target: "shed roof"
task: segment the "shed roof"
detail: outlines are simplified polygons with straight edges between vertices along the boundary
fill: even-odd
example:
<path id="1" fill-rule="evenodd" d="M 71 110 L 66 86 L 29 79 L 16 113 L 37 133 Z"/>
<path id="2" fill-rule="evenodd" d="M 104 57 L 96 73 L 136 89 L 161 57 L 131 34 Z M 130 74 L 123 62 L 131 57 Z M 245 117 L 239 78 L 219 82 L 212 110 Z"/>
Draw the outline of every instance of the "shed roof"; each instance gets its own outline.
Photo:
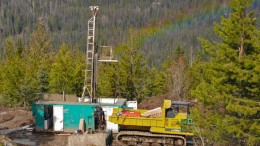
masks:
<path id="1" fill-rule="evenodd" d="M 65 104 L 69 105 L 68 104 L 82 105 L 86 104 L 84 105 L 97 105 L 104 106 L 106 105 L 111 106 L 115 105 L 113 106 L 120 106 L 125 104 L 126 100 L 127 99 L 121 98 L 97 98 L 97 103 L 82 102 L 78 102 L 62 101 L 46 101 L 40 100 L 35 103 L 36 104 L 47 104 L 45 105 L 52 104 Z"/>

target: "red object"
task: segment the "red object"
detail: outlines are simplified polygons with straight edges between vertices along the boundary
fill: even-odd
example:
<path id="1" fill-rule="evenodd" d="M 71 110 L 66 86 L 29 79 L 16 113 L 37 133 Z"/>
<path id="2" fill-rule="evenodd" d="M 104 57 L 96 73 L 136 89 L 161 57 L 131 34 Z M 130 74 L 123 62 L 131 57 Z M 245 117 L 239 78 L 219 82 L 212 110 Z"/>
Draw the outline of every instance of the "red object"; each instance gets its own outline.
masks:
<path id="1" fill-rule="evenodd" d="M 122 111 L 122 116 L 127 117 L 140 117 L 141 115 L 141 113 L 139 112 L 133 111 L 129 111 L 126 110 Z"/>

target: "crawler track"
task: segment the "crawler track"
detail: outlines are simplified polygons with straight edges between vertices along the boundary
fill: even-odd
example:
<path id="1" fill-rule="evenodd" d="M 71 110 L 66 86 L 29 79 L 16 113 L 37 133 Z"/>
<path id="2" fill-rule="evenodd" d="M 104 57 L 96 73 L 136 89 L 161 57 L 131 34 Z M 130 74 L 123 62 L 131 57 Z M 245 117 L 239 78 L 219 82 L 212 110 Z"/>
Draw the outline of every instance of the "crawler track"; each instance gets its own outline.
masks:
<path id="1" fill-rule="evenodd" d="M 154 134 L 149 132 L 133 131 L 122 131 L 117 134 L 116 141 L 123 146 L 135 145 L 148 146 L 158 146 L 162 144 L 168 146 L 186 146 L 186 141 L 185 137 L 177 135 L 158 134 Z"/>

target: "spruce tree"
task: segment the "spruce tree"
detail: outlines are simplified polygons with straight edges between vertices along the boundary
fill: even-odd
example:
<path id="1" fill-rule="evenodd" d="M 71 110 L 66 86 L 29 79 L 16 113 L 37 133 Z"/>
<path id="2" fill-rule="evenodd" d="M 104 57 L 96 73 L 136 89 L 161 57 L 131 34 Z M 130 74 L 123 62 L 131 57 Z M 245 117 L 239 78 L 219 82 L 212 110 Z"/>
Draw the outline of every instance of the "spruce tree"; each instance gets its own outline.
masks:
<path id="1" fill-rule="evenodd" d="M 47 70 L 48 72 L 52 61 L 52 48 L 50 44 L 51 42 L 51 38 L 48 31 L 46 29 L 42 18 L 39 18 L 38 22 L 37 29 L 31 34 L 28 47 L 24 50 L 25 61 L 27 65 L 28 74 L 27 75 L 30 80 L 31 84 L 35 87 L 38 87 L 40 83 L 39 82 L 38 77 L 40 73 L 41 75 L 42 70 Z"/>
<path id="2" fill-rule="evenodd" d="M 232 11 L 228 18 L 222 17 L 221 24 L 215 24 L 214 30 L 221 40 L 218 42 L 211 43 L 204 39 L 200 39 L 203 47 L 211 59 L 207 62 L 202 62 L 196 65 L 197 71 L 201 73 L 200 77 L 200 81 L 191 94 L 198 99 L 199 103 L 197 107 L 193 112 L 193 117 L 203 136 L 210 144 L 225 145 L 260 145 L 260 124 L 259 120 L 260 116 L 260 105 L 259 101 L 260 93 L 260 76 L 259 67 L 260 59 L 259 32 L 255 26 L 255 18 L 253 18 L 253 12 L 250 8 L 253 0 L 232 0 L 230 4 Z"/>
<path id="3" fill-rule="evenodd" d="M 118 91 L 119 86 L 117 85 L 119 84 L 118 79 L 118 63 L 100 63 L 98 69 L 98 77 L 97 82 L 98 89 L 97 87 L 98 96 L 103 97 L 117 97 Z"/>
<path id="4" fill-rule="evenodd" d="M 38 73 L 38 77 L 39 85 L 38 90 L 40 91 L 38 91 L 40 94 L 47 93 L 49 89 L 49 74 L 48 70 L 44 69 L 41 69 Z"/>
<path id="5" fill-rule="evenodd" d="M 50 76 L 49 80 L 50 84 L 51 92 L 56 93 L 63 93 L 63 91 L 66 93 L 72 93 L 73 81 L 73 73 L 74 69 L 73 65 L 72 54 L 68 49 L 65 43 L 63 43 L 60 48 L 59 52 L 56 55 L 53 64 L 51 65 Z"/>
<path id="6" fill-rule="evenodd" d="M 84 85 L 84 77 L 85 73 L 84 72 L 85 66 L 85 62 L 84 58 L 85 60 L 83 53 L 78 50 L 73 54 L 72 60 L 73 62 L 73 78 L 72 83 L 73 81 L 72 93 L 78 95 L 76 96 L 80 97 L 82 93 L 82 88 Z"/>
<path id="7" fill-rule="evenodd" d="M 37 98 L 39 94 L 42 94 L 48 92 L 48 88 L 49 84 L 48 80 L 49 76 L 50 66 L 53 60 L 53 54 L 51 44 L 50 46 L 51 41 L 51 37 L 45 26 L 42 18 L 39 18 L 38 23 L 36 30 L 31 33 L 29 43 L 28 45 L 24 50 L 18 49 L 18 52 L 22 52 L 22 55 L 24 59 L 24 61 L 26 65 L 26 70 L 25 77 L 26 75 L 27 84 L 30 89 L 36 93 L 34 98 Z"/>
<path id="8" fill-rule="evenodd" d="M 85 68 L 84 58 L 82 53 L 77 51 L 74 53 L 72 53 L 71 49 L 69 49 L 65 43 L 63 43 L 60 48 L 58 53 L 56 55 L 53 63 L 50 70 L 49 77 L 49 87 L 51 92 L 54 93 L 63 93 L 63 91 L 67 94 L 75 94 L 78 96 L 80 96 L 82 92 L 82 89 L 84 81 L 84 66 Z"/>
<path id="9" fill-rule="evenodd" d="M 35 99 L 36 92 L 29 83 L 26 76 L 26 71 L 27 73 L 26 66 L 24 60 L 21 56 L 21 52 L 18 50 L 23 50 L 22 46 L 18 44 L 16 45 L 12 38 L 10 38 L 6 40 L 5 47 L 5 58 L 1 65 L 0 80 L 1 80 L 0 87 L 1 85 L 0 93 L 2 94 L 3 98 L 2 104 L 3 103 L 9 106 L 27 106 L 32 103 Z"/>
<path id="10" fill-rule="evenodd" d="M 140 98 L 140 97 L 142 93 L 142 88 L 144 84 L 145 77 L 147 74 L 147 68 L 146 63 L 144 59 L 140 50 L 140 45 L 141 41 L 138 35 L 131 33 L 128 41 L 126 45 L 123 45 L 118 48 L 117 49 L 117 54 L 119 58 L 119 81 L 120 93 L 119 93 L 121 96 L 126 98 L 132 100 L 136 98 Z"/>
<path id="11" fill-rule="evenodd" d="M 152 68 L 147 75 L 144 84 L 142 88 L 142 93 L 141 97 L 145 98 L 155 96 L 161 94 L 165 94 L 167 90 L 166 89 L 165 80 L 166 82 L 165 75 L 163 72 L 159 72 L 156 68 Z"/>

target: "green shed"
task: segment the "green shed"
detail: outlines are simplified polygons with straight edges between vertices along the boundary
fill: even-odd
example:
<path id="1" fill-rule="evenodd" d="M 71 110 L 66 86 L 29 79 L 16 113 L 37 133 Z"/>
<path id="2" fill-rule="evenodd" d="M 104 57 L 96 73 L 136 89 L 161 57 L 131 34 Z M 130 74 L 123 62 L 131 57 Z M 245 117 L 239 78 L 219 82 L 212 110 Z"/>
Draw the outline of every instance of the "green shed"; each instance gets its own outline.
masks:
<path id="1" fill-rule="evenodd" d="M 80 119 L 84 119 L 84 126 L 86 130 L 90 129 L 95 130 L 94 113 L 95 107 L 98 105 L 75 102 L 77 103 L 65 102 L 58 102 L 53 101 L 49 102 L 37 102 L 32 105 L 32 113 L 35 120 L 35 125 L 36 131 L 41 131 L 45 130 L 56 131 L 73 132 L 80 128 L 79 127 Z"/>
<path id="2" fill-rule="evenodd" d="M 42 131 L 57 131 L 70 132 L 74 132 L 79 129 L 80 121 L 81 119 L 85 119 L 83 124 L 84 130 L 97 130 L 100 122 L 98 116 L 100 113 L 99 109 L 102 109 L 106 129 L 114 132 L 118 132 L 118 125 L 107 121 L 109 116 L 112 115 L 113 108 L 118 107 L 123 107 L 127 106 L 126 99 L 118 98 L 98 98 L 97 103 L 86 103 L 82 102 L 64 101 L 52 101 L 40 100 L 32 105 L 32 114 L 35 120 L 35 129 L 37 132 Z"/>

